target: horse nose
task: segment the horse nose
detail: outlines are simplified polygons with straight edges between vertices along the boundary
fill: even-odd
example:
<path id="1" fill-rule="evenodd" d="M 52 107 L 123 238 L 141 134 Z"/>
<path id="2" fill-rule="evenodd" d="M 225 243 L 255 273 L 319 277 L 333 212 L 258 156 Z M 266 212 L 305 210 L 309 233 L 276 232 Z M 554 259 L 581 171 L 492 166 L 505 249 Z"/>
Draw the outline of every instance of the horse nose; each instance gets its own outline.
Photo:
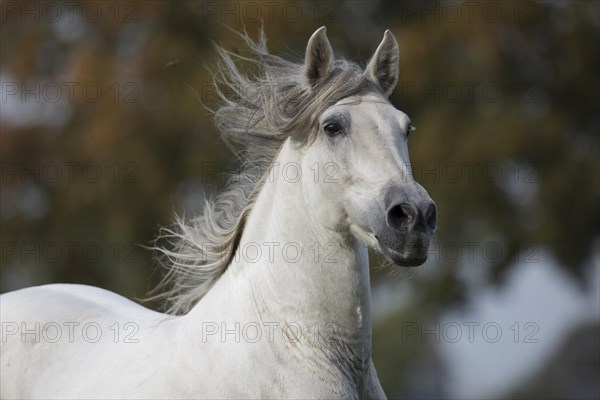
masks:
<path id="1" fill-rule="evenodd" d="M 423 230 L 432 234 L 435 231 L 437 222 L 437 212 L 435 204 L 431 201 L 420 204 L 419 207 L 407 202 L 396 204 L 390 207 L 387 212 L 387 223 L 390 228 L 401 231 L 418 230 Z"/>
<path id="2" fill-rule="evenodd" d="M 410 230 L 413 228 L 418 217 L 418 211 L 416 207 L 409 203 L 402 203 L 391 206 L 388 210 L 387 213 L 387 222 L 388 226 L 396 230 L 400 230 L 405 231 Z"/>
<path id="3" fill-rule="evenodd" d="M 437 222 L 437 209 L 435 203 L 429 201 L 424 208 L 425 209 L 424 214 L 424 218 L 425 228 L 431 232 L 433 232 L 436 230 Z"/>

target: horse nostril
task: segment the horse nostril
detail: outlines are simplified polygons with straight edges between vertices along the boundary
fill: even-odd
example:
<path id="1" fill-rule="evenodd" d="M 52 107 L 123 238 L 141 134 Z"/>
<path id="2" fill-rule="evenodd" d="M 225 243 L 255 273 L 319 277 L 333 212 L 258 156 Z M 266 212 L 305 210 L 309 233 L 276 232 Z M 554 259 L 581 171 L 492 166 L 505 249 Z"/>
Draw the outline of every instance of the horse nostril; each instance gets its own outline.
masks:
<path id="1" fill-rule="evenodd" d="M 408 203 L 402 203 L 391 207 L 388 211 L 387 216 L 387 222 L 390 227 L 396 230 L 407 230 L 412 228 L 417 218 L 418 213 L 416 208 L 412 205 Z"/>
<path id="2" fill-rule="evenodd" d="M 427 207 L 424 215 L 425 219 L 425 223 L 427 228 L 433 231 L 435 231 L 437 222 L 437 212 L 435 204 L 432 201 Z"/>

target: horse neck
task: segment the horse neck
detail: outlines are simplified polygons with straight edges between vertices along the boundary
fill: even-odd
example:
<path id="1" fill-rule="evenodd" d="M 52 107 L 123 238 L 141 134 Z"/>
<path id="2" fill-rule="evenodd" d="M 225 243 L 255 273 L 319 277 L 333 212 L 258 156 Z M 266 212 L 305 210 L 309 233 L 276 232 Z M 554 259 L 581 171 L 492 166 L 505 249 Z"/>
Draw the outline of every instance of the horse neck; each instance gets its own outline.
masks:
<path id="1" fill-rule="evenodd" d="M 303 327 L 334 328 L 338 336 L 348 344 L 359 346 L 361 355 L 370 351 L 370 289 L 367 247 L 348 233 L 336 232 L 322 226 L 313 216 L 310 208 L 319 206 L 307 204 L 302 182 L 290 180 L 285 172 L 285 166 L 302 166 L 301 154 L 287 141 L 283 146 L 250 214 L 235 258 L 226 273 L 246 281 L 255 304 L 262 305 L 256 310 L 262 320 L 269 320 L 294 322 Z M 256 245 L 262 250 L 262 255 L 256 260 Z M 308 169 L 302 168 L 302 174 L 311 173 Z M 300 248 L 300 257 L 295 256 Z"/>
<path id="2" fill-rule="evenodd" d="M 329 230 L 316 221 L 306 201 L 302 183 L 285 179 L 281 169 L 275 169 L 265 181 L 249 215 L 233 261 L 200 302 L 183 318 L 187 343 L 196 343 L 205 336 L 207 325 L 218 326 L 221 335 L 212 335 L 208 339 L 228 343 L 225 328 L 240 331 L 240 327 L 259 325 L 263 333 L 259 342 L 243 348 L 250 353 L 247 360 L 273 355 L 275 361 L 288 366 L 309 367 L 313 376 L 321 376 L 328 371 L 333 387 L 349 376 L 359 393 L 365 390 L 365 380 L 369 377 L 371 342 L 370 311 L 370 289 L 367 250 L 366 246 L 347 233 L 342 233 Z M 302 165 L 300 155 L 286 142 L 280 152 L 274 165 Z M 293 249 L 302 248 L 301 257 L 296 257 Z M 187 348 L 183 351 L 195 362 L 193 354 Z M 273 326 L 275 330 L 272 341 L 268 338 Z M 294 337 L 291 341 L 285 338 L 288 332 Z M 256 257 L 256 248 L 261 249 L 261 255 Z M 237 356 L 245 354 L 238 349 Z M 285 330 L 293 325 L 294 330 Z M 301 375 L 308 372 L 296 371 Z"/>
<path id="3" fill-rule="evenodd" d="M 347 233 L 336 232 L 324 227 L 314 218 L 311 208 L 319 205 L 307 203 L 302 182 L 288 178 L 302 163 L 301 155 L 287 141 L 282 148 L 249 216 L 239 247 L 237 260 L 229 267 L 233 272 L 238 270 L 252 289 L 252 296 L 259 299 L 262 306 L 257 312 L 261 313 L 261 318 L 295 322 L 301 326 L 334 327 L 344 340 L 358 342 L 370 349 L 370 290 L 368 260 L 366 246 Z M 257 260 L 249 260 L 248 253 L 257 243 L 262 250 L 262 256 Z M 301 168 L 302 174 L 311 173 L 307 168 Z M 300 257 L 296 256 L 300 249 Z"/>

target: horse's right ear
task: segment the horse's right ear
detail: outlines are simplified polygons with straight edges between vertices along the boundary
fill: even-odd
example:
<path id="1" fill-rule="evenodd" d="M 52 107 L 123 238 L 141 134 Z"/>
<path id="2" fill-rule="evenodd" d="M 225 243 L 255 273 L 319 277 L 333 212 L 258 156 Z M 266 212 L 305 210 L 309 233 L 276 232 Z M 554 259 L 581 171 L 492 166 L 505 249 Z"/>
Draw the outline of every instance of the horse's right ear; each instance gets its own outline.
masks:
<path id="1" fill-rule="evenodd" d="M 327 75 L 331 69 L 334 57 L 332 48 L 327 38 L 325 25 L 314 32 L 308 42 L 305 57 L 305 71 L 308 82 L 312 86 Z"/>
<path id="2" fill-rule="evenodd" d="M 386 30 L 383 39 L 368 64 L 365 72 L 369 80 L 379 85 L 384 95 L 388 98 L 396 86 L 398 80 L 399 58 L 399 47 L 397 42 L 390 30 Z"/>

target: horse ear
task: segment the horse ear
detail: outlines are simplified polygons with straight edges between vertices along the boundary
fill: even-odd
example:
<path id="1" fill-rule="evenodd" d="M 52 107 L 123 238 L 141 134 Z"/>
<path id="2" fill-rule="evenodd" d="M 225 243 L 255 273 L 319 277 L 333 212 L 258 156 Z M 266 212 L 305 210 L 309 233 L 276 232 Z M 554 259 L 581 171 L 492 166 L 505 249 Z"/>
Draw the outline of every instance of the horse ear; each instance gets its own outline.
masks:
<path id="1" fill-rule="evenodd" d="M 369 80 L 379 85 L 386 97 L 389 97 L 396 85 L 398 80 L 399 56 L 399 47 L 397 42 L 390 30 L 386 30 L 383 39 L 366 67 L 365 73 Z"/>
<path id="2" fill-rule="evenodd" d="M 314 32 L 308 42 L 305 57 L 305 71 L 309 84 L 312 86 L 327 75 L 331 69 L 333 61 L 333 53 L 332 48 L 326 36 L 326 27 L 324 26 Z"/>

